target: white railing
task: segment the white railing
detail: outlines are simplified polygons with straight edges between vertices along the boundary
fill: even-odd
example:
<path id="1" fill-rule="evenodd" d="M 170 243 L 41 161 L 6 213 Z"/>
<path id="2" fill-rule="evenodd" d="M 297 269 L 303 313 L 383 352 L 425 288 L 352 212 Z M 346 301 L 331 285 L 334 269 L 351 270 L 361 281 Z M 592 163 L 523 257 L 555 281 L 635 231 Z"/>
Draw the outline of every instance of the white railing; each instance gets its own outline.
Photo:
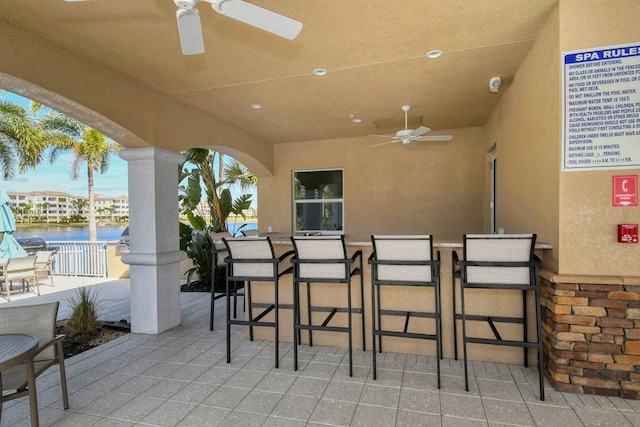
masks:
<path id="1" fill-rule="evenodd" d="M 52 264 L 53 274 L 57 275 L 80 276 L 107 277 L 107 242 L 101 241 L 47 241 L 47 249 L 52 250 L 58 250 L 52 259 Z"/>

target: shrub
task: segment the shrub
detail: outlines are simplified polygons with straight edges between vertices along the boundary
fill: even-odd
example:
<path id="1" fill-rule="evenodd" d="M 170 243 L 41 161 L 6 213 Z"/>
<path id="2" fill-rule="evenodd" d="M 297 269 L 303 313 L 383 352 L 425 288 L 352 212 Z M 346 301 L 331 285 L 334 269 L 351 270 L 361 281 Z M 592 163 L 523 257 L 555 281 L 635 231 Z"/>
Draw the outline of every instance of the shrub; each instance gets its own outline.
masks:
<path id="1" fill-rule="evenodd" d="M 97 332 L 101 326 L 98 320 L 99 303 L 98 300 L 98 291 L 85 287 L 76 288 L 76 295 L 68 300 L 72 309 L 71 316 L 67 323 L 67 330 L 73 334 L 93 334 Z"/>

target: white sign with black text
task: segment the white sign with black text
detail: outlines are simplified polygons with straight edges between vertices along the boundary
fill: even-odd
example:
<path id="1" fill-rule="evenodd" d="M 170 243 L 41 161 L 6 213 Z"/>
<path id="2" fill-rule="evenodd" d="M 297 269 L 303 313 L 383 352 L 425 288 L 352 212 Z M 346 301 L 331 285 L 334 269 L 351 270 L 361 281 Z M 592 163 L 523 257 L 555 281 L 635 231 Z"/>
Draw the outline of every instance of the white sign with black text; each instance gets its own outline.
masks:
<path id="1" fill-rule="evenodd" d="M 618 169 L 640 168 L 640 43 L 635 44 L 605 47 L 563 53 L 563 76 L 562 171 Z"/>

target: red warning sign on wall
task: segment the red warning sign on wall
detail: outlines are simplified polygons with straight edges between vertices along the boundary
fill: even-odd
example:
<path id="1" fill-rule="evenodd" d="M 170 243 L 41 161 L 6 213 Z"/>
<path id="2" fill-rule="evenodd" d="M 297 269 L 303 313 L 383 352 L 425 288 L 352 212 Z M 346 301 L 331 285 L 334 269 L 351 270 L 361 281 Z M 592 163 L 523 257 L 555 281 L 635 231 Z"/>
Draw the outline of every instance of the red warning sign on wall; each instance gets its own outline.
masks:
<path id="1" fill-rule="evenodd" d="M 623 176 L 613 176 L 613 206 L 638 206 L 638 175 L 625 175 Z"/>

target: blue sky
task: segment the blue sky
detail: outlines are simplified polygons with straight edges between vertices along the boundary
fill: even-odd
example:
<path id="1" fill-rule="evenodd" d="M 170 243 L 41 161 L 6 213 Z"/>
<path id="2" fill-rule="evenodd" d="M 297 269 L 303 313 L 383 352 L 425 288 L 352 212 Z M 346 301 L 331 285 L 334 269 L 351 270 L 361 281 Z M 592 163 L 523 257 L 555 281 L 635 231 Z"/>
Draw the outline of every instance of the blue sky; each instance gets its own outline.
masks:
<path id="1" fill-rule="evenodd" d="M 59 157 L 52 166 L 46 159 L 36 169 L 32 169 L 22 174 L 18 174 L 11 180 L 3 181 L 3 185 L 6 191 L 17 191 L 24 192 L 49 190 L 65 192 L 70 194 L 84 196 L 88 196 L 87 176 L 85 170 L 75 181 L 71 179 L 71 156 L 65 155 Z M 94 174 L 95 192 L 108 197 L 128 194 L 127 171 L 127 162 L 116 156 L 112 157 L 108 171 L 103 174 Z M 1 92 L 0 99 L 16 103 L 29 108 L 29 100 L 9 92 Z"/>

